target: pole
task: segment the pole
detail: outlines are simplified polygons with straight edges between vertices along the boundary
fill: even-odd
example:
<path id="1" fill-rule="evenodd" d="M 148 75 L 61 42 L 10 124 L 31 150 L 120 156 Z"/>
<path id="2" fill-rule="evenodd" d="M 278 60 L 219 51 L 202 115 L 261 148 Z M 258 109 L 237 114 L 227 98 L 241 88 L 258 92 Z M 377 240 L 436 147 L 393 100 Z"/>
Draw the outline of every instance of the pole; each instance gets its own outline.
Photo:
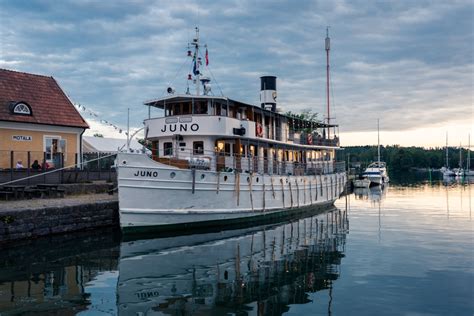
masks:
<path id="1" fill-rule="evenodd" d="M 448 132 L 446 132 L 446 168 L 449 169 L 449 164 L 448 149 Z"/>
<path id="2" fill-rule="evenodd" d="M 329 126 L 330 124 L 330 102 L 329 83 L 329 72 L 330 68 L 329 63 L 330 40 L 328 33 L 329 26 L 326 30 L 327 31 L 327 35 L 325 41 L 325 46 L 327 61 L 327 69 L 326 84 L 327 104 L 327 120 Z M 330 128 L 328 125 L 328 133 L 327 137 L 329 140 L 330 136 Z"/>
<path id="3" fill-rule="evenodd" d="M 127 153 L 129 152 L 130 140 L 130 135 L 129 122 L 129 118 L 130 108 L 128 108 L 127 111 L 127 145 L 126 147 Z"/>
<path id="4" fill-rule="evenodd" d="M 378 164 L 380 168 L 380 145 L 379 130 L 379 119 L 377 119 L 377 123 L 378 135 Z"/>
<path id="5" fill-rule="evenodd" d="M 468 134 L 467 139 L 467 158 L 466 169 L 468 173 L 470 169 L 471 171 L 471 134 Z"/>

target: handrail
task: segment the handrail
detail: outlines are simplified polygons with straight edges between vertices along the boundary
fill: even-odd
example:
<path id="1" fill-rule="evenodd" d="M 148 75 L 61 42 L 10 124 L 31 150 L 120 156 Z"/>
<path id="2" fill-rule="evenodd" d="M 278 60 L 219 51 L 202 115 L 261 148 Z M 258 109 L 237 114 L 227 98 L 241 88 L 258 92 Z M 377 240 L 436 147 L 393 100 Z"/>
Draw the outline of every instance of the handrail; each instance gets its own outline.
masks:
<path id="1" fill-rule="evenodd" d="M 204 150 L 197 154 L 190 148 L 181 148 L 172 155 L 162 156 L 152 155 L 152 159 L 171 166 L 187 169 L 192 167 L 192 159 L 197 158 L 207 160 L 196 168 L 220 171 L 234 171 L 252 173 L 290 175 L 316 175 L 331 174 L 337 172 L 345 172 L 345 161 L 337 162 L 323 157 L 316 159 L 312 159 L 301 157 L 296 160 L 288 161 L 249 155 L 223 155 L 219 152 Z"/>

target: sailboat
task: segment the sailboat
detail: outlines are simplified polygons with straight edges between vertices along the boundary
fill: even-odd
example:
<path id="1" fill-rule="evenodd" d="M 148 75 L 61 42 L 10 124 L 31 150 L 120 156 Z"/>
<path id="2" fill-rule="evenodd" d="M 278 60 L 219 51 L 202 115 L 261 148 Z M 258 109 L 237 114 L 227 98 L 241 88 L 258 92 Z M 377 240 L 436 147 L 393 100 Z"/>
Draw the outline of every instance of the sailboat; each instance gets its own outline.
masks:
<path id="1" fill-rule="evenodd" d="M 389 182 L 389 179 L 386 166 L 386 163 L 381 161 L 380 156 L 380 148 L 379 125 L 379 120 L 377 120 L 378 136 L 378 158 L 376 162 L 372 162 L 366 169 L 363 174 L 363 177 L 370 180 L 370 186 L 377 185 L 383 185 Z"/>
<path id="2" fill-rule="evenodd" d="M 444 177 L 448 177 L 455 176 L 455 172 L 450 169 L 449 166 L 449 162 L 448 145 L 448 133 L 446 133 L 446 166 L 441 168 L 440 171 L 442 172 L 443 176 Z"/>
<path id="3" fill-rule="evenodd" d="M 466 162 L 466 166 L 465 170 L 462 166 L 462 148 L 460 145 L 460 168 L 457 170 L 456 175 L 456 176 L 460 177 L 465 176 L 474 176 L 474 170 L 470 170 L 470 135 L 469 133 L 468 140 L 468 148 Z"/>
<path id="4" fill-rule="evenodd" d="M 464 172 L 462 160 L 462 145 L 460 142 L 459 151 L 459 168 L 453 170 L 455 173 L 456 177 L 460 177 L 464 176 Z"/>

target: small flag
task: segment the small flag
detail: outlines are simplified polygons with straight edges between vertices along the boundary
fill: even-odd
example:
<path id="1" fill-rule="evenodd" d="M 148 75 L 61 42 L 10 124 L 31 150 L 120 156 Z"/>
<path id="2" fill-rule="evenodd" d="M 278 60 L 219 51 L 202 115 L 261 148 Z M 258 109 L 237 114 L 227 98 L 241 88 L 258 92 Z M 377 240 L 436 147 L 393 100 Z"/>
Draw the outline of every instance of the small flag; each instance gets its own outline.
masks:
<path id="1" fill-rule="evenodd" d="M 208 51 L 207 47 L 206 49 L 205 58 L 206 62 L 206 66 L 208 66 L 209 62 Z"/>
<path id="2" fill-rule="evenodd" d="M 193 70 L 194 75 L 198 75 L 199 73 L 199 65 L 197 61 L 196 62 L 196 58 L 194 61 Z"/>

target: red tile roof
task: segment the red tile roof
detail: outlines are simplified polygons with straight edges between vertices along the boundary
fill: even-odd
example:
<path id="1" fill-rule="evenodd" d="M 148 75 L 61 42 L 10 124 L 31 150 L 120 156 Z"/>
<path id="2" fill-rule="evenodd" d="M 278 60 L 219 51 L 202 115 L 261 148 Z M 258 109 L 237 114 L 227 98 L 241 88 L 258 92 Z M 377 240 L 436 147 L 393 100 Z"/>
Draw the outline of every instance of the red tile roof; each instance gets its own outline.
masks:
<path id="1" fill-rule="evenodd" d="M 54 78 L 45 76 L 14 71 L 4 69 L 0 69 L 0 121 L 8 121 L 30 123 L 54 125 L 88 128 L 89 126 L 76 109 L 62 90 Z M 32 115 L 26 115 L 12 114 L 10 105 L 20 101 L 27 103 L 31 108 Z"/>

